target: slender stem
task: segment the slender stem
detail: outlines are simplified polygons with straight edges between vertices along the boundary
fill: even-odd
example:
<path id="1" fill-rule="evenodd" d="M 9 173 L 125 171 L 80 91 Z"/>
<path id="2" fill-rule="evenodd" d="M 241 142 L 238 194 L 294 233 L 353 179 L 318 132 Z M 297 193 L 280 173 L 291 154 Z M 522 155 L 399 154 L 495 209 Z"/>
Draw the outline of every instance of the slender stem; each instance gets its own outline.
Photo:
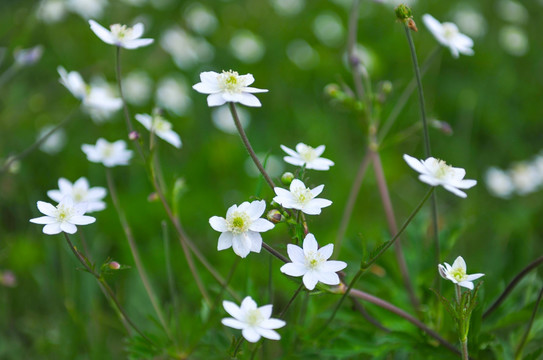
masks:
<path id="1" fill-rule="evenodd" d="M 342 241 L 345 235 L 358 195 L 370 161 L 370 154 L 368 150 L 364 156 L 361 161 L 355 178 L 351 187 L 347 202 L 344 209 L 339 228 L 334 245 L 334 257 L 337 257 L 340 253 Z"/>
<path id="2" fill-rule="evenodd" d="M 423 92 L 422 79 L 413 40 L 411 35 L 411 31 L 405 23 L 404 28 L 409 45 L 414 71 L 417 82 L 419 104 L 423 126 L 425 153 L 425 157 L 427 158 L 431 156 L 431 150 L 427 120 L 426 115 L 424 94 Z M 437 213 L 437 201 L 435 193 L 432 197 L 432 217 L 435 253 L 434 262 L 436 264 L 440 263 L 440 254 L 439 233 Z M 438 282 L 438 288 L 441 286 L 441 282 Z M 438 278 L 437 273 L 436 275 L 436 281 Z"/>
<path id="3" fill-rule="evenodd" d="M 354 309 L 358 311 L 367 321 L 375 326 L 381 330 L 385 332 L 389 332 L 391 331 L 375 318 L 369 314 L 365 308 L 358 300 L 358 299 L 351 297 L 351 299 L 353 303 Z"/>
<path id="4" fill-rule="evenodd" d="M 543 286 L 540 291 L 533 310 L 530 320 L 515 353 L 515 359 L 521 359 L 521 357 L 524 347 L 525 346 L 528 339 L 529 334 L 532 327 L 540 304 L 543 296 Z"/>
<path id="5" fill-rule="evenodd" d="M 273 181 L 267 173 L 262 165 L 260 161 L 257 157 L 250 143 L 240 122 L 234 103 L 229 102 L 229 107 L 239 134 L 250 156 L 257 167 L 272 190 L 273 192 L 275 185 Z"/>
<path id="6" fill-rule="evenodd" d="M 362 291 L 353 288 L 350 292 L 350 296 L 372 303 L 397 315 L 412 323 L 414 325 L 435 339 L 442 345 L 451 351 L 455 353 L 460 355 L 461 353 L 454 345 L 450 343 L 439 335 L 438 333 L 431 329 L 419 320 L 413 316 L 409 314 L 403 310 L 381 299 L 369 294 Z"/>
<path id="7" fill-rule="evenodd" d="M 175 313 L 177 314 L 178 307 L 177 294 L 172 266 L 171 262 L 170 241 L 168 231 L 168 227 L 166 221 L 162 221 L 161 224 L 164 249 L 164 253 L 165 263 L 167 273 L 168 285 L 170 293 L 170 296 L 172 300 Z"/>
<path id="8" fill-rule="evenodd" d="M 129 134 L 133 131 L 133 128 L 129 111 L 127 104 L 124 98 L 122 86 L 121 63 L 120 59 L 121 47 L 117 45 L 116 52 L 116 75 L 119 93 L 123 103 L 123 109 L 126 123 Z"/>
<path id="9" fill-rule="evenodd" d="M 284 256 L 267 244 L 268 243 L 263 242 L 262 245 L 264 248 L 265 249 L 273 255 L 282 261 L 286 263 L 290 262 L 290 260 Z"/>
<path id="10" fill-rule="evenodd" d="M 465 340 L 461 341 L 462 359 L 465 360 L 469 360 L 468 347 L 468 342 L 467 337 Z"/>
<path id="11" fill-rule="evenodd" d="M 457 284 L 455 284 L 455 292 L 457 303 L 459 303 L 460 304 L 462 296 L 462 294 L 461 287 Z"/>
<path id="12" fill-rule="evenodd" d="M 127 221 L 126 216 L 120 204 L 110 170 L 106 168 L 106 174 L 109 191 L 111 196 L 117 213 L 129 245 L 136 267 L 145 289 L 155 311 L 163 328 L 170 339 L 172 338 L 163 314 L 158 303 L 157 299 L 142 263 L 140 257 L 131 228 Z"/>
<path id="13" fill-rule="evenodd" d="M 324 330 L 325 330 L 335 317 L 336 314 L 339 309 L 346 298 L 350 293 L 355 283 L 358 281 L 365 271 L 364 269 L 359 269 L 349 284 L 346 290 L 342 295 L 340 299 L 337 303 L 331 315 L 328 319 L 326 323 L 320 328 L 319 333 L 320 334 L 322 334 Z"/>
<path id="14" fill-rule="evenodd" d="M 520 281 L 525 276 L 532 270 L 543 264 L 543 255 L 535 260 L 523 269 L 515 276 L 507 286 L 503 292 L 493 304 L 487 309 L 483 315 L 483 319 L 487 318 L 492 312 L 494 312 L 507 297 Z"/>
<path id="15" fill-rule="evenodd" d="M 17 71 L 20 67 L 15 63 L 14 63 L 0 75 L 0 88 L 4 86 L 17 72 Z"/>
<path id="16" fill-rule="evenodd" d="M 304 286 L 303 282 L 302 282 L 296 291 L 287 304 L 284 308 L 279 315 L 279 318 L 283 319 L 286 312 L 296 298 L 303 288 Z"/>
<path id="17" fill-rule="evenodd" d="M 73 119 L 76 111 L 72 111 L 67 117 L 35 142 L 27 148 L 18 154 L 15 155 L 8 158 L 0 170 L 0 174 L 5 172 L 8 171 L 12 163 L 25 157 L 34 151 L 52 135 L 57 131 L 63 127 L 69 122 Z"/>
<path id="18" fill-rule="evenodd" d="M 242 344 L 244 340 L 243 336 L 240 336 L 240 337 L 237 342 L 235 349 L 234 348 L 233 358 L 236 358 L 237 354 L 241 347 L 241 343 Z"/>
<path id="19" fill-rule="evenodd" d="M 357 40 L 357 30 L 360 0 L 354 0 L 351 9 L 349 16 L 348 29 L 349 29 L 348 34 L 347 48 L 349 59 L 349 63 L 351 67 L 353 76 L 355 91 L 359 100 L 364 99 L 365 92 L 362 83 L 362 76 L 359 69 L 360 61 L 356 54 L 355 49 L 356 44 Z"/>
<path id="20" fill-rule="evenodd" d="M 109 296 L 124 319 L 141 337 L 151 344 L 154 345 L 152 341 L 140 331 L 127 314 L 117 299 L 115 294 L 109 285 L 104 278 L 94 271 L 89 265 L 87 261 L 75 247 L 71 241 L 67 233 L 63 233 L 68 244 L 70 248 L 78 260 L 90 274 L 91 274 L 98 280 L 99 286 L 103 288 Z"/>
<path id="21" fill-rule="evenodd" d="M 378 188 L 383 205 L 389 229 L 392 234 L 397 234 L 398 230 L 393 208 L 384 173 L 384 170 L 378 152 L 370 150 L 370 155 L 372 159 L 377 181 Z M 416 295 L 412 285 L 402 248 L 402 247 L 398 237 L 394 244 L 396 260 L 398 264 L 404 285 L 407 291 L 411 304 L 418 313 L 420 310 L 420 303 Z"/>

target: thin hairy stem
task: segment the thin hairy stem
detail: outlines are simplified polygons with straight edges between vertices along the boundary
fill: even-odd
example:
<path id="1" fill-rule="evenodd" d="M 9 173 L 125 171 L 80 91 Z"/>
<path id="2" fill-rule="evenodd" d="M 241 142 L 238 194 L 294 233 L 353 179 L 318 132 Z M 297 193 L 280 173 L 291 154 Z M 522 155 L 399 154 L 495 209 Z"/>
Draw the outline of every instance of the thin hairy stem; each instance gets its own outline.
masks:
<path id="1" fill-rule="evenodd" d="M 425 158 L 431 157 L 431 150 L 428 126 L 425 107 L 425 101 L 422 82 L 422 78 L 414 44 L 411 34 L 411 31 L 405 23 L 404 28 L 409 45 L 415 76 L 417 81 L 417 85 L 419 104 L 423 126 Z M 437 202 L 436 195 L 432 194 L 432 206 L 431 213 L 432 211 L 433 232 L 435 252 L 434 255 L 434 264 L 440 264 L 440 253 L 439 234 L 437 210 Z M 441 286 L 441 282 L 438 282 L 438 291 Z M 437 273 L 436 275 L 436 281 L 438 278 Z"/>
<path id="2" fill-rule="evenodd" d="M 125 120 L 127 127 L 129 133 L 131 133 L 134 129 L 132 125 L 131 119 L 128 107 L 124 97 L 122 86 L 121 60 L 120 59 L 121 47 L 117 45 L 116 50 L 116 75 L 119 94 L 122 100 Z"/>
<path id="3" fill-rule="evenodd" d="M 269 245 L 267 243 L 263 242 L 262 245 L 262 247 L 274 256 L 278 258 L 280 260 L 286 263 L 290 262 L 288 258 L 287 258 L 283 255 L 274 249 Z"/>
<path id="4" fill-rule="evenodd" d="M 177 316 L 178 305 L 178 301 L 177 292 L 175 286 L 175 281 L 171 261 L 170 238 L 169 239 L 168 227 L 166 221 L 162 221 L 161 224 L 164 249 L 164 255 L 166 271 L 167 271 L 168 286 L 170 294 L 170 298 L 172 299 L 173 305 L 174 310 Z"/>
<path id="5" fill-rule="evenodd" d="M 339 254 L 341 249 L 341 245 L 347 229 L 358 195 L 370 161 L 370 154 L 368 150 L 362 159 L 358 169 L 357 173 L 350 190 L 340 223 L 340 226 L 335 240 L 334 247 L 334 257 L 337 257 Z"/>
<path id="6" fill-rule="evenodd" d="M 391 331 L 375 318 L 368 313 L 366 309 L 358 300 L 358 299 L 351 297 L 353 304 L 354 309 L 360 313 L 367 321 L 375 326 L 381 330 L 385 332 L 389 332 Z"/>
<path id="7" fill-rule="evenodd" d="M 469 360 L 468 347 L 468 342 L 467 337 L 465 340 L 461 341 L 461 345 L 462 357 L 463 360 Z"/>
<path id="8" fill-rule="evenodd" d="M 516 275 L 507 286 L 503 292 L 493 304 L 487 309 L 483 315 L 483 319 L 487 318 L 491 313 L 495 311 L 511 292 L 522 279 L 525 276 L 532 270 L 543 264 L 543 255 L 535 260 L 527 266 Z"/>
<path id="9" fill-rule="evenodd" d="M 515 355 L 515 359 L 517 360 L 521 359 L 522 353 L 528 339 L 529 334 L 532 327 L 540 304 L 543 296 L 543 286 L 540 291 L 533 310 L 530 320 L 528 324 L 521 340 L 516 350 Z"/>
<path id="10" fill-rule="evenodd" d="M 376 176 L 378 188 L 384 209 L 389 229 L 392 234 L 398 234 L 398 230 L 393 208 L 381 161 L 378 152 L 370 150 L 370 156 L 371 156 Z M 399 237 L 397 237 L 395 243 L 394 242 L 396 260 L 398 264 L 404 285 L 406 289 L 412 305 L 418 313 L 420 310 L 420 303 L 416 295 L 412 285 L 404 255 Z"/>
<path id="11" fill-rule="evenodd" d="M 286 312 L 292 304 L 296 298 L 303 288 L 304 286 L 303 282 L 302 282 L 296 291 L 287 304 L 284 308 L 279 315 L 279 319 L 283 319 Z"/>
<path id="12" fill-rule="evenodd" d="M 108 188 L 113 201 L 114 206 L 118 215 L 124 232 L 126 237 L 135 263 L 138 273 L 153 307 L 166 334 L 171 338 L 171 334 L 167 325 L 163 314 L 157 299 L 142 263 L 131 228 L 126 218 L 126 216 L 120 204 L 112 176 L 109 169 L 106 169 L 106 173 Z"/>
<path id="13" fill-rule="evenodd" d="M 88 272 L 96 278 L 98 282 L 100 287 L 104 290 L 115 305 L 117 310 L 122 316 L 127 323 L 145 340 L 149 343 L 154 346 L 154 343 L 146 336 L 142 333 L 130 318 L 124 310 L 124 309 L 119 302 L 115 294 L 109 285 L 102 276 L 101 276 L 89 265 L 87 260 L 83 256 L 75 247 L 66 233 L 63 233 L 68 244 L 70 248 L 78 260 L 84 267 Z"/>
<path id="14" fill-rule="evenodd" d="M 272 190 L 273 191 L 275 187 L 274 183 L 270 176 L 268 175 L 257 156 L 252 147 L 250 143 L 240 122 L 234 103 L 229 102 L 229 107 L 235 123 L 237 129 L 242 141 L 246 148 L 250 156 L 260 172 Z"/>
<path id="15" fill-rule="evenodd" d="M 43 136 L 27 148 L 18 154 L 9 157 L 4 164 L 0 170 L 0 174 L 8 171 L 10 167 L 14 162 L 22 159 L 31 153 L 35 150 L 42 144 L 52 135 L 57 131 L 62 128 L 75 117 L 76 111 L 72 111 L 66 118 L 49 131 Z"/>
<path id="16" fill-rule="evenodd" d="M 2 88 L 17 72 L 17 71 L 20 67 L 15 63 L 14 63 L 0 75 L 0 88 Z"/>

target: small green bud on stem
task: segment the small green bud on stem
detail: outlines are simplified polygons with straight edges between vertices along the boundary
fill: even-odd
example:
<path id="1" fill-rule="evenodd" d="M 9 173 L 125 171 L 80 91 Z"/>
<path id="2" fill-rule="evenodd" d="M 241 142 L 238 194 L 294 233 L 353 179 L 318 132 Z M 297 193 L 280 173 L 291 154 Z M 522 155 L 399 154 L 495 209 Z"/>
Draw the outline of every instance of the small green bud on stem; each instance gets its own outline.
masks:
<path id="1" fill-rule="evenodd" d="M 288 186 L 293 181 L 295 177 L 293 173 L 289 172 L 285 172 L 281 177 L 281 181 L 283 184 Z"/>
<path id="2" fill-rule="evenodd" d="M 395 13 L 398 20 L 404 23 L 412 30 L 416 32 L 418 32 L 418 30 L 415 21 L 414 23 L 412 12 L 410 8 L 404 4 L 399 4 L 395 9 Z"/>

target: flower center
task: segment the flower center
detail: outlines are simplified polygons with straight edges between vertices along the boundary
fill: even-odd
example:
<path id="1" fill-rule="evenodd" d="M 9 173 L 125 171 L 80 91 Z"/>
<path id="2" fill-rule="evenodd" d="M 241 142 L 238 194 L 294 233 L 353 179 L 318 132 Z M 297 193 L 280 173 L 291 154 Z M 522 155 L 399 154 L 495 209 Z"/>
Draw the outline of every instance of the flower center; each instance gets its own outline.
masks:
<path id="1" fill-rule="evenodd" d="M 449 273 L 454 277 L 455 280 L 459 282 L 464 281 L 466 277 L 466 273 L 463 269 L 459 268 L 455 268 L 457 269 L 451 269 L 453 270 Z"/>
<path id="2" fill-rule="evenodd" d="M 238 73 L 234 71 L 230 70 L 228 72 L 224 71 L 218 76 L 218 80 L 219 86 L 222 90 L 231 93 L 241 93 L 241 90 L 244 84 Z"/>
<path id="3" fill-rule="evenodd" d="M 71 213 L 71 208 L 69 207 L 67 207 L 63 204 L 59 204 L 57 207 L 57 212 L 56 217 L 59 222 L 63 222 L 71 218 L 72 214 Z"/>
<path id="4" fill-rule="evenodd" d="M 112 157 L 114 153 L 114 149 L 113 144 L 106 144 L 102 147 L 101 151 L 103 158 L 108 158 Z"/>
<path id="5" fill-rule="evenodd" d="M 246 322 L 251 326 L 257 326 L 263 319 L 263 318 L 259 310 L 257 309 L 252 309 L 247 312 Z"/>
<path id="6" fill-rule="evenodd" d="M 170 131 L 172 127 L 171 123 L 165 120 L 162 117 L 158 116 L 154 116 L 153 121 L 152 128 L 157 132 L 166 132 Z"/>
<path id="7" fill-rule="evenodd" d="M 293 194 L 297 201 L 302 204 L 306 204 L 307 203 L 314 198 L 314 196 L 309 188 L 299 188 L 294 190 Z"/>
<path id="8" fill-rule="evenodd" d="M 320 253 L 313 251 L 311 251 L 306 254 L 306 259 L 305 264 L 308 269 L 314 270 L 318 268 L 325 260 L 320 254 Z"/>
<path id="9" fill-rule="evenodd" d="M 455 24 L 446 22 L 442 24 L 443 30 L 443 35 L 446 39 L 451 40 L 457 36 L 459 32 L 457 27 Z"/>
<path id="10" fill-rule="evenodd" d="M 301 158 L 307 163 L 308 163 L 316 159 L 317 157 L 315 150 L 315 149 L 309 146 L 305 146 L 301 149 L 300 154 Z"/>
<path id="11" fill-rule="evenodd" d="M 248 229 L 251 223 L 250 218 L 245 212 L 234 212 L 231 216 L 227 221 L 228 230 L 234 234 L 238 234 L 245 233 Z"/>
<path id="12" fill-rule="evenodd" d="M 77 203 L 83 201 L 85 198 L 87 194 L 87 193 L 84 189 L 78 188 L 74 188 L 72 191 L 72 197 L 74 201 L 75 202 Z"/>
<path id="13" fill-rule="evenodd" d="M 447 165 L 445 161 L 441 160 L 437 160 L 438 164 L 437 168 L 434 174 L 434 176 L 440 179 L 446 178 L 451 172 L 453 168 L 449 165 Z"/>
<path id="14" fill-rule="evenodd" d="M 125 26 L 127 25 L 114 24 L 110 26 L 111 32 L 114 37 L 119 40 L 121 40 L 125 38 L 130 36 L 132 32 L 132 28 Z"/>

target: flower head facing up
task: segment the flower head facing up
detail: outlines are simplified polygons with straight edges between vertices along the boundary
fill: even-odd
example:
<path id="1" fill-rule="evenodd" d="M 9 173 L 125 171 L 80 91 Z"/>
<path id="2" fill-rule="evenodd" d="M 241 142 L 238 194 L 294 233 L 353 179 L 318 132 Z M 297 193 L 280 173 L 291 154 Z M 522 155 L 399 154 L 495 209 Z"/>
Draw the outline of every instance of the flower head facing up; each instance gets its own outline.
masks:
<path id="1" fill-rule="evenodd" d="M 473 40 L 469 37 L 459 32 L 458 28 L 454 23 L 444 22 L 446 23 L 441 23 L 432 16 L 428 14 L 424 14 L 422 18 L 426 26 L 437 40 L 444 46 L 449 48 L 453 57 L 458 59 L 459 54 L 470 55 L 474 55 L 473 46 Z"/>
<path id="2" fill-rule="evenodd" d="M 321 213 L 321 209 L 332 204 L 330 200 L 315 198 L 322 192 L 324 185 L 317 186 L 313 189 L 308 189 L 300 179 L 294 179 L 290 185 L 289 191 L 279 187 L 274 188 L 276 195 L 273 200 L 286 208 L 300 210 L 306 214 L 311 215 L 317 215 Z"/>
<path id="3" fill-rule="evenodd" d="M 281 144 L 281 149 L 286 152 L 289 156 L 284 156 L 284 161 L 290 164 L 297 166 L 301 166 L 305 165 L 305 169 L 322 170 L 329 170 L 330 166 L 334 166 L 334 162 L 328 159 L 320 157 L 325 150 L 325 146 L 321 145 L 316 148 L 307 145 L 302 143 L 296 144 L 296 151 L 293 150 Z"/>
<path id="4" fill-rule="evenodd" d="M 223 306 L 225 310 L 232 318 L 222 318 L 222 324 L 229 327 L 242 330 L 242 334 L 245 339 L 251 343 L 255 343 L 263 337 L 273 340 L 280 340 L 280 335 L 274 330 L 286 325 L 286 322 L 282 320 L 271 318 L 273 305 L 266 305 L 259 307 L 249 295 L 242 300 L 241 307 L 230 301 L 223 301 Z"/>
<path id="5" fill-rule="evenodd" d="M 111 143 L 100 137 L 97 141 L 96 145 L 82 144 L 82 150 L 87 156 L 88 160 L 92 162 L 101 163 L 107 167 L 112 167 L 120 165 L 127 165 L 133 154 L 131 150 L 126 150 L 126 144 L 123 140 L 119 140 L 113 143 Z"/>
<path id="6" fill-rule="evenodd" d="M 144 127 L 175 147 L 180 148 L 182 144 L 181 140 L 179 136 L 176 132 L 172 130 L 172 124 L 164 119 L 163 117 L 157 114 L 152 116 L 147 114 L 136 114 L 135 117 L 137 121 L 141 123 Z"/>
<path id="7" fill-rule="evenodd" d="M 419 180 L 432 186 L 436 186 L 441 185 L 447 190 L 462 198 L 466 198 L 468 196 L 464 192 L 458 189 L 468 189 L 476 185 L 478 181 L 469 179 L 464 180 L 465 172 L 464 168 L 456 168 L 446 164 L 443 160 L 439 160 L 431 157 L 425 160 L 418 160 L 415 158 L 405 154 L 403 157 L 409 166 L 421 174 L 419 176 Z"/>
<path id="8" fill-rule="evenodd" d="M 444 263 L 444 266 L 438 263 L 438 270 L 441 276 L 445 279 L 447 279 L 460 286 L 473 290 L 474 286 L 472 281 L 484 276 L 484 274 L 480 273 L 468 275 L 465 260 L 459 255 L 451 267 L 448 263 Z"/>
<path id="9" fill-rule="evenodd" d="M 46 193 L 53 201 L 60 202 L 64 197 L 68 196 L 72 198 L 75 204 L 86 203 L 86 212 L 100 211 L 106 208 L 106 204 L 101 200 L 106 196 L 107 192 L 105 188 L 101 187 L 96 187 L 90 188 L 88 181 L 85 177 L 81 177 L 72 184 L 70 181 L 64 178 L 60 178 L 58 181 L 59 190 L 51 190 Z"/>
<path id="10" fill-rule="evenodd" d="M 275 225 L 266 219 L 260 218 L 266 209 L 266 205 L 264 200 L 259 201 L 245 202 L 238 206 L 233 204 L 227 211 L 226 218 L 214 216 L 209 219 L 209 223 L 214 230 L 221 232 L 218 243 L 218 249 L 219 251 L 233 247 L 234 252 L 244 259 L 251 251 L 259 254 L 262 244 L 262 238 L 259 232 L 265 232 L 273 228 Z"/>
<path id="11" fill-rule="evenodd" d="M 193 89 L 204 94 L 209 94 L 207 101 L 210 107 L 223 105 L 227 102 L 238 102 L 244 105 L 252 107 L 260 107 L 261 103 L 253 93 L 258 93 L 267 92 L 268 90 L 249 87 L 255 80 L 252 74 L 240 75 L 236 72 L 231 70 L 227 72 L 223 71 L 221 74 L 212 71 L 200 73 L 200 78 L 201 82 L 194 85 Z"/>
<path id="12" fill-rule="evenodd" d="M 340 281 L 336 272 L 345 268 L 347 264 L 341 261 L 327 260 L 332 256 L 333 250 L 333 244 L 329 244 L 319 249 L 318 244 L 313 234 L 308 233 L 303 242 L 303 248 L 292 244 L 287 244 L 287 250 L 289 257 L 292 262 L 283 265 L 280 270 L 287 275 L 296 277 L 303 276 L 303 283 L 308 290 L 313 290 L 318 282 L 330 285 L 338 285 Z"/>
<path id="13" fill-rule="evenodd" d="M 88 20 L 92 31 L 105 43 L 128 49 L 133 49 L 149 45 L 153 43 L 154 39 L 145 38 L 141 39 L 144 31 L 144 26 L 142 23 L 138 23 L 132 27 L 129 27 L 125 25 L 115 24 L 111 25 L 109 30 L 108 30 L 93 20 Z"/>
<path id="14" fill-rule="evenodd" d="M 97 220 L 93 217 L 84 215 L 86 211 L 87 204 L 83 203 L 75 204 L 72 198 L 66 195 L 56 207 L 49 203 L 40 201 L 37 202 L 38 210 L 46 216 L 31 219 L 30 222 L 44 225 L 43 232 L 50 235 L 57 234 L 61 232 L 65 232 L 71 234 L 75 233 L 77 229 L 76 225 L 85 225 L 93 223 Z"/>

